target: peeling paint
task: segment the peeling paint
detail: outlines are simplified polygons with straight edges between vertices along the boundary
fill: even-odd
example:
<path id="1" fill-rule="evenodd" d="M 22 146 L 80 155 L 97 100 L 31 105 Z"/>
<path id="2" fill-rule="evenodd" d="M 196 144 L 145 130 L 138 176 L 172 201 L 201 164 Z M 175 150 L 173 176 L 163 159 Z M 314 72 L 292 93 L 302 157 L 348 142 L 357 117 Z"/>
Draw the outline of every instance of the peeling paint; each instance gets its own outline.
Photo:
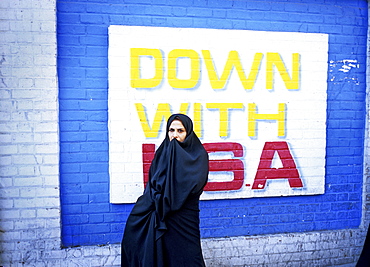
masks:
<path id="1" fill-rule="evenodd" d="M 0 87 L 7 87 L 7 86 L 4 80 L 5 79 L 4 76 L 1 71 L 2 67 L 2 65 L 5 61 L 6 63 L 5 56 L 3 53 L 1 60 L 0 58 Z"/>
<path id="2" fill-rule="evenodd" d="M 360 65 L 357 60 L 343 60 L 343 64 L 341 68 L 341 69 L 338 70 L 344 72 L 348 72 L 353 68 L 360 68 Z"/>
<path id="3" fill-rule="evenodd" d="M 330 70 L 332 73 L 333 69 L 339 68 L 338 67 L 338 65 L 341 65 L 339 70 L 337 71 L 348 72 L 353 68 L 360 68 L 360 65 L 357 60 L 345 59 L 344 60 L 334 61 L 332 60 L 328 63 L 330 63 Z"/>
<path id="4" fill-rule="evenodd" d="M 360 83 L 355 75 L 351 77 L 350 75 L 353 69 L 359 69 L 360 67 L 360 63 L 355 59 L 342 59 L 344 60 L 335 61 L 331 60 L 329 63 L 329 71 L 330 75 L 329 80 L 332 82 L 349 82 L 357 85 L 361 84 Z"/>

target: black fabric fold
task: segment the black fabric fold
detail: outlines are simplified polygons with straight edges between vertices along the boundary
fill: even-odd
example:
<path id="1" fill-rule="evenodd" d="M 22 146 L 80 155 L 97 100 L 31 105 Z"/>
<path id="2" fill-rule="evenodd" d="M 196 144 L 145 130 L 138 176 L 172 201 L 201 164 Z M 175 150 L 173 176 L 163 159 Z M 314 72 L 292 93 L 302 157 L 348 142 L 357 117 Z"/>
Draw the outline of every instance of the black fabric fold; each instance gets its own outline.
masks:
<path id="1" fill-rule="evenodd" d="M 370 225 L 369 225 L 366 238 L 365 239 L 362 251 L 360 256 L 356 265 L 356 267 L 369 267 L 370 265 Z"/>
<path id="2" fill-rule="evenodd" d="M 126 223 L 122 245 L 122 266 L 139 267 L 158 267 L 167 266 L 171 267 L 188 266 L 204 266 L 200 243 L 199 218 L 199 198 L 208 179 L 208 155 L 200 141 L 194 132 L 191 119 L 184 114 L 174 114 L 167 121 L 166 134 L 173 120 L 180 119 L 187 132 L 184 142 L 180 142 L 175 139 L 170 141 L 167 135 L 157 150 L 149 171 L 149 181 L 142 196 L 136 202 Z"/>

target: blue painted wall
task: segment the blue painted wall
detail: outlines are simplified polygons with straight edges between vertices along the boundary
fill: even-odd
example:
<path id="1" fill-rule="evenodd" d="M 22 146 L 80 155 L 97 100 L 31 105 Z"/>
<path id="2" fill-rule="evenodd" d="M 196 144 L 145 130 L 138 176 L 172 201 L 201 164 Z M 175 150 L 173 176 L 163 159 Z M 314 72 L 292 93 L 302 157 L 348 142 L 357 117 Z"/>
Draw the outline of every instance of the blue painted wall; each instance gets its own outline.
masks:
<path id="1" fill-rule="evenodd" d="M 234 29 L 320 33 L 329 34 L 328 91 L 327 128 L 326 190 L 324 195 L 310 196 L 201 201 L 201 233 L 203 238 L 282 233 L 354 228 L 358 227 L 361 221 L 364 139 L 364 131 L 366 110 L 365 103 L 367 8 L 367 0 L 280 0 L 272 2 L 265 0 L 246 1 L 210 0 L 186 0 L 180 1 L 158 0 L 81 0 L 71 1 L 57 0 L 58 62 L 60 117 L 60 170 L 62 217 L 62 242 L 64 246 L 93 245 L 120 242 L 126 219 L 133 205 L 115 205 L 109 203 L 108 140 L 107 120 L 108 116 L 108 25 L 122 25 Z"/>

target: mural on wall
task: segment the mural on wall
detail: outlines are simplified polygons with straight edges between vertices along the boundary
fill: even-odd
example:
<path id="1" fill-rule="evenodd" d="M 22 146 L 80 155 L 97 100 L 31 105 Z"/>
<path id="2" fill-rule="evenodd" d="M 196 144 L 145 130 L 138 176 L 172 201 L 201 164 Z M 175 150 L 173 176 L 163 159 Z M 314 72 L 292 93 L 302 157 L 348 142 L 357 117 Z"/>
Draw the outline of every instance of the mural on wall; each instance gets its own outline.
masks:
<path id="1" fill-rule="evenodd" d="M 165 137 L 165 122 L 172 113 L 185 113 L 193 119 L 195 131 L 203 143 L 210 156 L 210 176 L 202 199 L 221 199 L 323 194 L 325 186 L 325 167 L 328 37 L 326 34 L 183 28 L 169 28 L 113 25 L 109 27 L 109 49 L 108 53 L 109 69 L 109 155 L 110 203 L 134 203 L 142 193 L 148 178 L 148 170 L 156 149 Z"/>

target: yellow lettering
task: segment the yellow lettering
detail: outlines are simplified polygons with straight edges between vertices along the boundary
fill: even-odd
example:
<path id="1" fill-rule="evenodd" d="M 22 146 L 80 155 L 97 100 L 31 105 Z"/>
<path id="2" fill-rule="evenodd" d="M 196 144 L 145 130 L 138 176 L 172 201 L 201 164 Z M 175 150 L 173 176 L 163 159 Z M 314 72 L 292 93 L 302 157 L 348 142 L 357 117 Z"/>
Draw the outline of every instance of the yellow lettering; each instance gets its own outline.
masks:
<path id="1" fill-rule="evenodd" d="M 248 106 L 248 136 L 253 137 L 257 136 L 256 135 L 256 126 L 257 120 L 276 120 L 278 125 L 278 136 L 285 136 L 285 132 L 286 124 L 285 126 L 286 120 L 285 103 L 279 103 L 278 106 L 278 113 L 276 114 L 259 114 L 255 111 L 257 111 L 257 107 L 255 103 L 249 103 Z"/>
<path id="2" fill-rule="evenodd" d="M 130 70 L 131 74 L 131 88 L 153 88 L 159 86 L 163 78 L 163 58 L 161 50 L 157 49 L 139 48 L 130 48 L 131 55 L 130 56 L 131 62 L 131 66 Z M 146 79 L 141 77 L 141 73 L 140 58 L 142 56 L 149 56 L 153 58 L 155 63 L 154 66 L 155 70 L 155 74 L 153 78 Z"/>
<path id="3" fill-rule="evenodd" d="M 131 87 L 136 88 L 154 88 L 160 85 L 163 79 L 164 71 L 164 57 L 160 49 L 140 48 L 131 48 L 130 53 L 131 67 L 130 65 L 131 83 Z M 212 89 L 224 89 L 233 69 L 235 68 L 244 89 L 249 90 L 253 89 L 257 78 L 263 57 L 263 53 L 255 53 L 251 68 L 248 77 L 246 77 L 238 52 L 233 50 L 229 52 L 228 57 L 221 76 L 218 75 L 212 56 L 209 50 L 201 50 L 204 61 Z M 174 88 L 182 88 L 187 89 L 196 87 L 199 82 L 201 73 L 200 58 L 197 52 L 191 49 L 174 49 L 169 52 L 168 57 L 168 81 L 170 86 Z M 300 53 L 292 53 L 292 66 L 290 75 L 279 53 L 269 52 L 266 55 L 266 89 L 273 90 L 274 80 L 274 68 L 275 66 L 288 90 L 295 90 L 299 89 L 300 83 Z M 154 59 L 154 77 L 150 78 L 142 78 L 142 67 L 140 63 L 140 57 L 147 56 Z M 178 61 L 181 57 L 190 59 L 190 78 L 186 79 L 182 79 L 178 78 Z"/>
<path id="4" fill-rule="evenodd" d="M 193 118 L 194 122 L 194 131 L 199 138 L 203 137 L 202 136 L 202 107 L 200 103 L 194 103 L 194 120 Z"/>
<path id="5" fill-rule="evenodd" d="M 230 51 L 222 74 L 220 78 L 219 78 L 213 62 L 213 60 L 209 50 L 202 50 L 202 52 L 211 85 L 213 89 L 223 89 L 226 83 L 230 76 L 233 66 L 236 70 L 244 88 L 244 89 L 249 90 L 253 89 L 259 70 L 263 55 L 262 53 L 256 53 L 252 65 L 251 70 L 247 79 L 245 74 L 237 51 Z"/>
<path id="6" fill-rule="evenodd" d="M 292 53 L 292 78 L 290 78 L 284 63 L 279 54 L 280 53 L 273 53 L 267 52 L 266 75 L 266 89 L 273 90 L 274 76 L 273 66 L 276 66 L 277 69 L 284 82 L 287 89 L 291 90 L 295 90 L 299 89 L 300 79 L 299 70 L 300 72 L 300 57 L 299 53 Z"/>
<path id="7" fill-rule="evenodd" d="M 167 121 L 167 120 L 171 115 L 171 109 L 169 104 L 167 103 L 159 103 L 157 109 L 154 119 L 154 120 L 151 127 L 148 121 L 144 106 L 140 103 L 136 103 L 135 105 L 141 124 L 144 134 L 146 138 L 154 138 L 158 137 L 159 132 L 162 122 L 163 121 Z"/>
<path id="8" fill-rule="evenodd" d="M 180 108 L 180 109 L 179 113 L 183 114 L 187 114 L 188 112 L 189 107 L 189 103 L 181 103 Z"/>
<path id="9" fill-rule="evenodd" d="M 244 105 L 241 103 L 207 103 L 206 106 L 209 109 L 219 109 L 220 113 L 220 126 L 219 131 L 220 137 L 224 137 L 228 136 L 229 116 L 229 110 L 232 109 L 243 109 Z"/>
<path id="10" fill-rule="evenodd" d="M 200 70 L 200 61 L 198 53 L 196 51 L 187 49 L 175 49 L 169 52 L 168 59 L 168 81 L 171 87 L 176 88 L 194 88 L 198 83 L 200 76 L 201 71 Z M 190 58 L 191 62 L 191 74 L 189 79 L 181 79 L 177 78 L 178 68 L 178 58 Z"/>

